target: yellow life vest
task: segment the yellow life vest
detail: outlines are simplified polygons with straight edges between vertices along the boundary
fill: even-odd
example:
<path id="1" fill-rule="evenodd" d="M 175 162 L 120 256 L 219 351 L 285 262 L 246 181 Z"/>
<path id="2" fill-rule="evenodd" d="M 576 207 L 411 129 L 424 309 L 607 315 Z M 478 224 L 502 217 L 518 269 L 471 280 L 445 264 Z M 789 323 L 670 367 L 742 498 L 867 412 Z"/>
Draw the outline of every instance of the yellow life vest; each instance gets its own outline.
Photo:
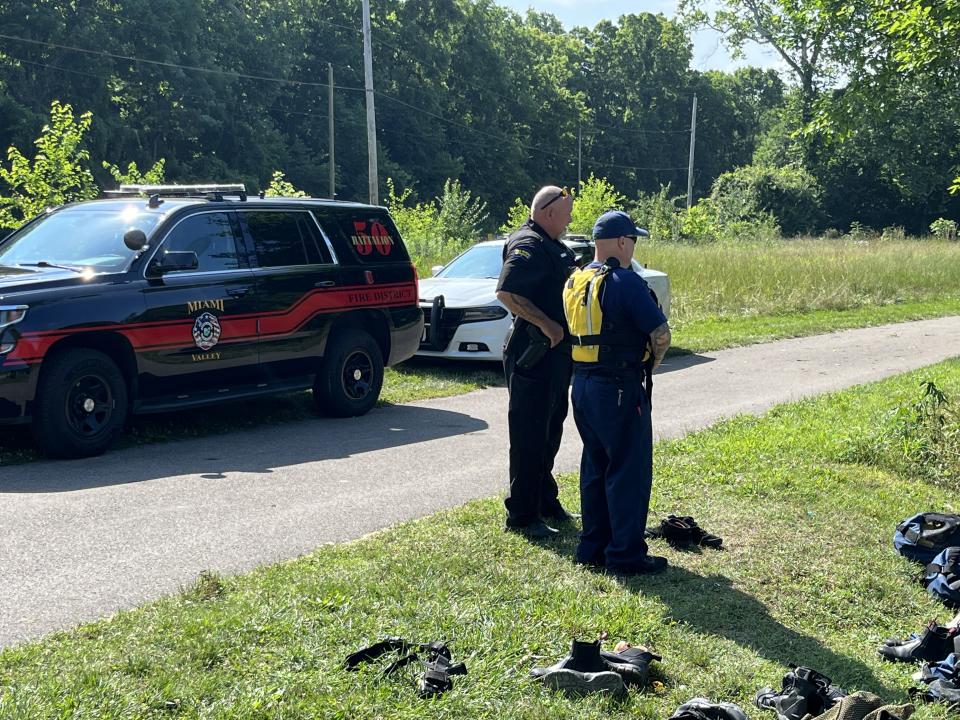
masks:
<path id="1" fill-rule="evenodd" d="M 645 336 L 639 336 L 635 333 L 622 333 L 605 321 L 600 303 L 600 295 L 603 284 L 613 268 L 605 264 L 599 267 L 590 267 L 574 270 L 565 284 L 563 292 L 564 310 L 571 338 L 573 361 L 584 363 L 599 363 L 610 349 L 637 350 L 638 360 L 645 364 L 650 358 L 649 339 Z"/>

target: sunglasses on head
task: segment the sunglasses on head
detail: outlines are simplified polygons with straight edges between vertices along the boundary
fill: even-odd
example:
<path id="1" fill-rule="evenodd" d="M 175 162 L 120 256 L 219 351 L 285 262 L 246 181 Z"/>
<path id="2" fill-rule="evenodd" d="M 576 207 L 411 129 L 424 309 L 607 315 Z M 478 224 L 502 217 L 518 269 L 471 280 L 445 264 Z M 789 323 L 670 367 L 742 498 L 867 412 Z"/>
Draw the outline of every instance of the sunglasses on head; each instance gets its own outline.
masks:
<path id="1" fill-rule="evenodd" d="M 545 209 L 558 200 L 564 197 L 568 197 L 570 195 L 568 187 L 563 187 L 560 192 L 543 205 L 541 206 L 540 211 Z"/>

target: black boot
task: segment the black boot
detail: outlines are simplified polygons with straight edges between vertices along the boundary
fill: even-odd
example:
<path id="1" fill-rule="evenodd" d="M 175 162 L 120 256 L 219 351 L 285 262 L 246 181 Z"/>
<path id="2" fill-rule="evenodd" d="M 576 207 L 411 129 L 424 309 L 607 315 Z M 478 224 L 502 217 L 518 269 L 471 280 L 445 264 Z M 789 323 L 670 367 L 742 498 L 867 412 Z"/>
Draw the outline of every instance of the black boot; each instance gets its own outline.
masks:
<path id="1" fill-rule="evenodd" d="M 600 651 L 600 642 L 584 642 L 573 640 L 570 653 L 555 664 L 546 668 L 534 668 L 530 674 L 532 678 L 539 680 L 547 687 L 574 695 L 584 695 L 596 692 L 607 692 L 618 696 L 626 693 L 626 687 L 622 676 L 612 670 L 610 665 L 601 658 Z"/>
<path id="2" fill-rule="evenodd" d="M 915 633 L 905 640 L 888 639 L 883 645 L 878 647 L 878 653 L 885 659 L 902 662 L 923 661 L 936 662 L 942 660 L 957 649 L 957 628 L 949 628 L 937 625 L 936 621 L 932 621 L 920 634 Z"/>
<path id="3" fill-rule="evenodd" d="M 662 657 L 641 647 L 632 647 L 618 653 L 602 651 L 600 653 L 601 658 L 608 664 L 610 669 L 620 674 L 628 685 L 642 686 L 647 684 L 649 666 L 652 660 L 660 661 Z"/>
<path id="4" fill-rule="evenodd" d="M 541 677 L 549 672 L 564 669 L 587 673 L 603 672 L 611 670 L 600 656 L 600 641 L 586 642 L 573 640 L 570 653 L 552 666 L 545 668 L 534 668 L 531 672 L 531 677 Z"/>

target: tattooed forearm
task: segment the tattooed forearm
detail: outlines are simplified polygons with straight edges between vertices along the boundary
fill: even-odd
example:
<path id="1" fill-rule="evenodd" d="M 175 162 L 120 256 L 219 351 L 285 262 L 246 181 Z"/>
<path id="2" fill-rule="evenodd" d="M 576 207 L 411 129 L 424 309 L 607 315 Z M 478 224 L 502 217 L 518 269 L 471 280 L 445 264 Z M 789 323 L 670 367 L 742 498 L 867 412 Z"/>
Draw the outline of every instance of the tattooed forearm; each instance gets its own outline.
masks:
<path id="1" fill-rule="evenodd" d="M 654 357 L 654 368 L 659 366 L 669 347 L 671 342 L 671 333 L 668 324 L 666 322 L 654 329 L 650 335 L 651 346 Z"/>

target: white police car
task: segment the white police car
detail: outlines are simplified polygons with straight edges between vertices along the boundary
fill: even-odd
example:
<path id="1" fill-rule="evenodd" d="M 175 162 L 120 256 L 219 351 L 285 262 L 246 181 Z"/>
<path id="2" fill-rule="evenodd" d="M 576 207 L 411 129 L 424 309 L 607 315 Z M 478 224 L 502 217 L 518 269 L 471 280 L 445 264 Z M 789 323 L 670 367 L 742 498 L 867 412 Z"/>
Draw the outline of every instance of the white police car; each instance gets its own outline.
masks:
<path id="1" fill-rule="evenodd" d="M 512 321 L 510 313 L 496 297 L 496 288 L 501 268 L 505 238 L 476 243 L 445 266 L 436 270 L 433 277 L 420 281 L 420 305 L 423 310 L 425 323 L 422 339 L 416 356 L 437 358 L 502 361 L 502 347 Z M 665 315 L 669 318 L 670 296 L 669 278 L 665 273 L 644 267 L 634 258 L 633 269 L 641 275 L 658 297 Z M 579 266 L 592 261 L 594 254 L 593 243 L 584 236 L 569 236 L 562 241 L 573 251 Z"/>

